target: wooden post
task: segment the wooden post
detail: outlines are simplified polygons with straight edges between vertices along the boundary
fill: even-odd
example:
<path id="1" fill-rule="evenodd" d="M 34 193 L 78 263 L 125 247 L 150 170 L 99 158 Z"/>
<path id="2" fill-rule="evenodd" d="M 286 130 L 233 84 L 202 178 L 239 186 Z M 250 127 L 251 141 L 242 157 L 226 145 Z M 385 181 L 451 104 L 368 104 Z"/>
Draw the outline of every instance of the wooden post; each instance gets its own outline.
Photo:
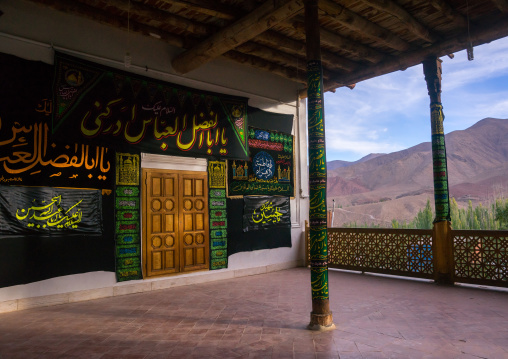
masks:
<path id="1" fill-rule="evenodd" d="M 451 233 L 450 214 L 450 208 L 446 151 L 444 130 L 443 125 L 444 118 L 443 111 L 443 107 L 441 103 L 441 72 L 442 74 L 441 60 L 434 56 L 423 61 L 423 65 L 424 73 L 430 99 L 432 146 L 434 188 L 435 208 L 436 216 L 434 220 L 433 239 L 434 278 L 436 283 L 443 284 L 453 284 L 454 269 L 453 246 Z"/>
<path id="2" fill-rule="evenodd" d="M 326 194 L 327 173 L 326 166 L 324 112 L 323 81 L 321 61 L 319 26 L 318 17 L 318 5 L 317 0 L 304 0 L 305 18 L 307 65 L 308 109 L 309 172 L 310 200 L 309 218 L 310 222 L 310 257 L 311 271 L 312 305 L 311 319 L 308 328 L 312 330 L 325 330 L 334 329 L 332 314 L 329 307 L 328 272 L 327 225 Z"/>

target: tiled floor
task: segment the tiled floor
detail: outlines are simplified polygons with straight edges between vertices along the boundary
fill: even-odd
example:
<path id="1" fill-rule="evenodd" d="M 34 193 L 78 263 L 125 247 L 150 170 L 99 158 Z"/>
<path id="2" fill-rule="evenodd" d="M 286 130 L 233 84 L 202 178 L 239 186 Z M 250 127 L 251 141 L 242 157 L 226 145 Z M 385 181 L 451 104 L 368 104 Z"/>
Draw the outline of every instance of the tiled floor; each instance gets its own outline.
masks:
<path id="1" fill-rule="evenodd" d="M 330 271 L 330 303 L 337 329 L 329 332 L 310 332 L 304 328 L 309 323 L 311 303 L 309 270 L 304 267 L 272 273 L 150 292 L 8 313 L 0 314 L 0 358 L 224 358 L 465 358 L 508 358 L 508 293 L 458 287 L 443 287 L 428 283 L 341 272 Z"/>

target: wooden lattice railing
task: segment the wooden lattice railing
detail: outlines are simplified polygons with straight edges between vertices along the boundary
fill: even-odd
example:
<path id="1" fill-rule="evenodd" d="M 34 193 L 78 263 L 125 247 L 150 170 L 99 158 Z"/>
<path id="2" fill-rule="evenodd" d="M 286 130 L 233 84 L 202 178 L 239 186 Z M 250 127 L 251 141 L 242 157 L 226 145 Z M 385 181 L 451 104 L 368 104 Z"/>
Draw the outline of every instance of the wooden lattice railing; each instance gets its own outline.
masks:
<path id="1" fill-rule="evenodd" d="M 508 286 L 508 231 L 494 231 L 454 230 L 452 233 L 454 245 L 455 273 L 455 281 L 462 282 L 500 286 Z"/>
<path id="2" fill-rule="evenodd" d="M 341 228 L 340 228 L 328 228 L 328 239 L 329 267 L 332 268 L 424 278 L 434 278 L 434 273 L 432 243 L 432 230 L 402 229 Z M 454 245 L 455 282 L 491 285 L 508 287 L 508 231 L 460 230 L 452 230 L 451 234 Z M 306 263 L 308 266 L 310 251 L 310 236 L 308 227 L 306 223 L 305 237 L 306 255 Z"/>
<path id="3" fill-rule="evenodd" d="M 432 255 L 432 230 L 403 230 L 352 228 L 328 228 L 329 267 L 334 268 L 382 273 L 418 277 L 431 278 L 433 274 Z"/>

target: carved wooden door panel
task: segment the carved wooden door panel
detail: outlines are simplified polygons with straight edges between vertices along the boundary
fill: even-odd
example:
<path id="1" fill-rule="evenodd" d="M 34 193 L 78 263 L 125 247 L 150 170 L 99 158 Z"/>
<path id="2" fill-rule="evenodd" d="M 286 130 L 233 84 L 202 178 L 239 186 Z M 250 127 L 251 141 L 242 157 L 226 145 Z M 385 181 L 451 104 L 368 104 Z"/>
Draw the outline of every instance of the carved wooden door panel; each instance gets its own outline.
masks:
<path id="1" fill-rule="evenodd" d="M 182 227 L 180 232 L 181 248 L 180 266 L 182 271 L 189 271 L 208 268 L 209 264 L 208 215 L 207 173 L 198 175 L 196 174 L 182 174 L 180 178 L 180 187 L 182 210 L 181 221 Z"/>
<path id="2" fill-rule="evenodd" d="M 209 266 L 208 208 L 207 173 L 143 169 L 143 191 L 144 197 L 143 206 L 144 256 L 145 277 L 160 276 L 178 272 L 205 269 Z"/>
<path id="3" fill-rule="evenodd" d="M 171 173 L 144 171 L 143 175 L 145 188 L 144 192 L 146 195 L 144 203 L 144 218 L 145 244 L 146 276 L 155 276 L 179 272 L 179 258 L 180 260 L 178 233 L 179 228 L 178 217 L 179 194 L 178 187 L 178 174 Z"/>

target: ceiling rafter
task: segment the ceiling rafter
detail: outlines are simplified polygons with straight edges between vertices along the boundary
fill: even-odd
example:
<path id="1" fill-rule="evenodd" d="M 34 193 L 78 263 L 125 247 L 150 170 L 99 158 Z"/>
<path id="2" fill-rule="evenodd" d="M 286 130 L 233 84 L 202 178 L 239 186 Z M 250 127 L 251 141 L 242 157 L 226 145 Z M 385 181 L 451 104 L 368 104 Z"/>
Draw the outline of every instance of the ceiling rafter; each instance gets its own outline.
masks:
<path id="1" fill-rule="evenodd" d="M 285 77 L 288 76 L 293 76 L 293 79 L 297 79 L 301 84 L 306 84 L 306 62 L 299 63 L 296 59 L 285 59 L 286 56 L 282 55 L 278 51 L 250 42 L 240 46 L 233 51 L 226 53 L 225 56 L 231 59 L 240 60 L 239 62 L 251 64 L 253 67 L 262 68 L 271 68 L 278 72 L 278 74 Z M 276 57 L 281 60 L 287 60 L 286 63 L 290 63 L 294 69 L 266 60 L 269 55 Z M 323 75 L 324 79 L 331 81 L 339 75 L 326 69 L 323 69 Z"/>
<path id="2" fill-rule="evenodd" d="M 350 40 L 325 29 L 321 29 L 320 34 L 321 38 L 321 42 L 329 46 L 334 47 L 338 47 L 342 51 L 347 53 L 361 58 L 375 64 L 381 61 L 388 56 L 376 50 L 364 45 L 356 43 Z"/>
<path id="3" fill-rule="evenodd" d="M 280 63 L 284 63 L 296 69 L 305 64 L 299 62 L 297 58 L 268 46 L 262 45 L 252 41 L 249 41 L 237 47 L 235 50 L 240 52 L 244 54 L 256 56 L 264 59 L 271 58 L 275 60 Z"/>
<path id="4" fill-rule="evenodd" d="M 390 48 L 400 51 L 406 51 L 413 47 L 409 43 L 401 39 L 394 34 L 378 25 L 365 19 L 359 15 L 341 5 L 337 4 L 330 0 L 319 0 L 319 8 L 327 15 L 344 26 L 356 32 L 360 32 L 365 36 L 383 43 Z"/>
<path id="5" fill-rule="evenodd" d="M 398 19 L 403 27 L 404 27 L 413 34 L 426 41 L 430 43 L 435 43 L 438 39 L 438 37 L 433 35 L 429 29 L 423 25 L 418 21 L 408 12 L 398 4 L 391 0 L 360 0 L 380 11 L 388 13 Z"/>
<path id="6" fill-rule="evenodd" d="M 261 34 L 254 39 L 255 42 L 271 47 L 278 48 L 296 56 L 301 60 L 301 64 L 299 67 L 303 68 L 306 72 L 306 61 L 305 57 L 306 51 L 305 43 L 279 34 L 273 31 L 268 31 L 262 34 Z M 347 70 L 343 62 L 344 59 L 332 53 L 325 49 L 322 49 L 322 62 L 324 66 L 335 71 L 340 71 Z"/>
<path id="7" fill-rule="evenodd" d="M 340 50 L 369 61 L 369 62 L 376 63 L 380 61 L 386 57 L 386 55 L 365 45 L 360 44 L 334 33 L 326 29 L 322 28 L 320 30 L 320 38 L 321 42 L 329 46 L 340 49 Z M 297 20 L 293 20 L 290 24 L 295 29 L 304 37 L 305 33 L 305 25 L 303 21 Z M 355 65 L 351 70 L 357 67 Z"/>
<path id="8" fill-rule="evenodd" d="M 430 0 L 429 2 L 432 7 L 439 11 L 449 20 L 457 25 L 462 28 L 467 28 L 467 19 L 456 11 L 447 3 L 441 0 Z"/>
<path id="9" fill-rule="evenodd" d="M 232 50 L 223 54 L 224 57 L 231 59 L 239 63 L 247 65 L 257 69 L 269 71 L 277 74 L 282 77 L 296 81 L 302 84 L 306 84 L 306 75 L 304 72 L 298 73 L 300 72 L 294 70 L 254 56 L 249 56 L 237 51 Z"/>
<path id="10" fill-rule="evenodd" d="M 276 2 L 268 0 L 246 16 L 219 31 L 192 48 L 178 55 L 173 59 L 172 64 L 174 70 L 180 73 L 187 73 L 206 63 L 243 43 L 248 41 L 270 28 L 279 22 L 293 16 L 303 9 L 303 0 L 289 0 Z"/>
<path id="11" fill-rule="evenodd" d="M 508 13 L 508 0 L 492 0 L 493 2 L 500 11 L 504 13 Z"/>
<path id="12" fill-rule="evenodd" d="M 217 2 L 218 1 L 204 0 L 158 0 L 162 3 L 165 3 L 169 5 L 175 5 L 186 8 L 193 11 L 206 15 L 226 20 L 233 20 L 242 15 L 230 7 Z M 141 2 L 141 0 L 133 0 L 137 2 Z"/>
<path id="13" fill-rule="evenodd" d="M 124 12 L 130 12 L 131 17 L 134 13 L 135 14 L 166 25 L 170 25 L 199 36 L 208 36 L 212 33 L 210 28 L 206 26 L 189 20 L 180 16 L 167 12 L 155 9 L 145 5 L 134 2 L 130 2 L 122 0 L 109 0 L 105 1 L 101 0 L 88 0 L 85 2 L 82 0 L 77 0 L 97 8 L 102 8 L 104 5 L 113 7 Z"/>

